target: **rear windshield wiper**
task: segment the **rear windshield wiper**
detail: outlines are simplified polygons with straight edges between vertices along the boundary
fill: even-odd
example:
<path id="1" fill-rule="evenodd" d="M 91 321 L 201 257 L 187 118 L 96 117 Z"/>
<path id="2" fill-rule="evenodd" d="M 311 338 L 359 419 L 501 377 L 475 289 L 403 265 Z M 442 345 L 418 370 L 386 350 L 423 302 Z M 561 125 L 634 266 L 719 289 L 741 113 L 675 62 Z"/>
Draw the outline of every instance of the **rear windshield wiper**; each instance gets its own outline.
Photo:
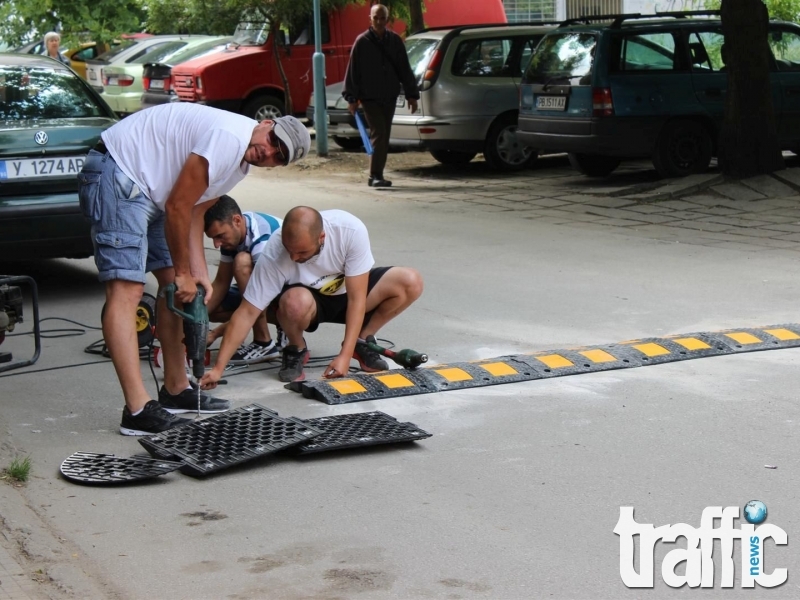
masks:
<path id="1" fill-rule="evenodd" d="M 561 75 L 563 76 L 555 76 L 548 79 L 543 86 L 542 91 L 547 91 L 548 87 L 553 83 L 557 81 L 564 80 L 569 80 L 569 76 L 565 76 Z"/>

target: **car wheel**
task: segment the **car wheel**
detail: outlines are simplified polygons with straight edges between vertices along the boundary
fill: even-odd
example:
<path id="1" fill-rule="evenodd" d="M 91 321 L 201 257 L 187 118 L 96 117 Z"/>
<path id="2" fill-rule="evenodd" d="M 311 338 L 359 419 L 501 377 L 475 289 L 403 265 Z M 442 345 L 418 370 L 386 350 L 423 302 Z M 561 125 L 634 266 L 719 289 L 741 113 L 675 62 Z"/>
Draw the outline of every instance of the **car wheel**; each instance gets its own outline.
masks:
<path id="1" fill-rule="evenodd" d="M 265 120 L 273 119 L 285 115 L 285 107 L 283 102 L 274 96 L 262 95 L 251 100 L 243 107 L 243 114 L 259 122 Z"/>
<path id="2" fill-rule="evenodd" d="M 708 168 L 712 157 L 713 145 L 710 133 L 702 124 L 691 121 L 674 121 L 666 124 L 659 136 L 653 156 L 653 163 L 656 170 L 661 177 L 680 177 L 705 172 Z"/>
<path id="3" fill-rule="evenodd" d="M 523 146 L 517 136 L 517 115 L 508 115 L 497 120 L 490 129 L 486 139 L 484 150 L 484 156 L 490 168 L 502 171 L 513 171 L 528 168 L 536 159 L 538 152 L 530 147 Z"/>
<path id="4" fill-rule="evenodd" d="M 431 150 L 430 153 L 435 160 L 445 165 L 463 165 L 468 163 L 476 156 L 477 152 L 468 152 L 449 150 Z"/>
<path id="5" fill-rule="evenodd" d="M 359 149 L 363 147 L 363 143 L 360 137 L 352 137 L 332 136 L 333 141 L 342 148 L 346 150 L 355 150 Z"/>
<path id="6" fill-rule="evenodd" d="M 600 155 L 568 153 L 568 157 L 572 167 L 588 177 L 603 177 L 607 176 L 615 170 L 621 162 L 620 158 Z"/>

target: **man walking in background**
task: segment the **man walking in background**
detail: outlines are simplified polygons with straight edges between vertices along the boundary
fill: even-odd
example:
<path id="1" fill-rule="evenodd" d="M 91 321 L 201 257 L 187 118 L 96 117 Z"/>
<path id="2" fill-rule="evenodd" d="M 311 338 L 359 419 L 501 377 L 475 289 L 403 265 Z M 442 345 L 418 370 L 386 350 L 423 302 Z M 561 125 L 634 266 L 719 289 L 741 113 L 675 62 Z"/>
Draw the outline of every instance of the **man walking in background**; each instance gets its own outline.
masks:
<path id="1" fill-rule="evenodd" d="M 389 14 L 387 6 L 375 4 L 370 11 L 370 28 L 357 38 L 353 46 L 345 77 L 343 95 L 347 101 L 349 112 L 354 116 L 360 102 L 369 126 L 373 153 L 370 159 L 370 174 L 368 185 L 375 187 L 389 187 L 393 184 L 384 178 L 384 170 L 387 158 L 391 127 L 398 97 L 402 89 L 412 114 L 416 112 L 419 93 L 415 77 L 410 65 L 403 40 L 395 33 L 386 28 Z"/>

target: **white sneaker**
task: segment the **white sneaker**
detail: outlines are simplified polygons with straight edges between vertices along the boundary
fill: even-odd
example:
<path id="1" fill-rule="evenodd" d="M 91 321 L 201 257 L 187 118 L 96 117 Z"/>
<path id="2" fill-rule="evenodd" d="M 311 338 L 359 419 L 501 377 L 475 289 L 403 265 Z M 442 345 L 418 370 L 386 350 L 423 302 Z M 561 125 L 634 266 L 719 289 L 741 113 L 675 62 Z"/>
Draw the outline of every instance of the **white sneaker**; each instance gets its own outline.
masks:
<path id="1" fill-rule="evenodd" d="M 288 338 L 283 329 L 278 325 L 276 325 L 276 338 L 275 342 L 277 351 L 280 351 L 284 348 L 289 345 Z"/>
<path id="2" fill-rule="evenodd" d="M 281 358 L 281 354 L 274 341 L 270 341 L 267 345 L 261 342 L 252 342 L 248 344 L 243 344 L 231 358 L 228 364 L 235 365 L 249 365 Z"/>

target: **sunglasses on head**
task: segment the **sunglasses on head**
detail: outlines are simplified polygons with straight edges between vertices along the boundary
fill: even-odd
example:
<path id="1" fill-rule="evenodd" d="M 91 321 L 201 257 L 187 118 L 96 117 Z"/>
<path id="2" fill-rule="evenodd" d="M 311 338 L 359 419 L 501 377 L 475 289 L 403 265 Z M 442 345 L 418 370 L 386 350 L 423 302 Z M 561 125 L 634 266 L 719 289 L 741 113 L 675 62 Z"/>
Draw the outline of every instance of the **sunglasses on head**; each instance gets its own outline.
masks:
<path id="1" fill-rule="evenodd" d="M 285 166 L 289 163 L 288 149 L 284 143 L 280 139 L 273 129 L 268 132 L 268 141 L 271 146 L 277 149 Z M 274 128 L 274 121 L 273 126 Z"/>

